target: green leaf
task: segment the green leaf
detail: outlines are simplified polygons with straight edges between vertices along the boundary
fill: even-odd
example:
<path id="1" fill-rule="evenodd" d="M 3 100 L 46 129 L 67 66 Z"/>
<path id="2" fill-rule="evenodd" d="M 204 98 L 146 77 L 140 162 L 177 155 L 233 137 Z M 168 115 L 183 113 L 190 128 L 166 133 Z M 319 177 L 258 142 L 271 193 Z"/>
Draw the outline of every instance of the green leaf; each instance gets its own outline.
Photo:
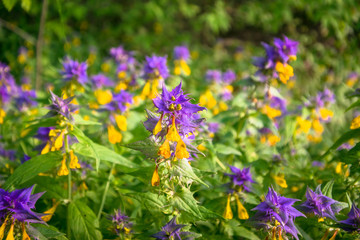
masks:
<path id="1" fill-rule="evenodd" d="M 203 219 L 203 217 L 201 213 L 198 205 L 196 200 L 194 199 L 193 195 L 190 191 L 190 190 L 184 187 L 179 191 L 181 192 L 176 192 L 175 197 L 174 195 L 173 202 L 174 206 L 180 210 L 185 211 L 200 219 Z"/>
<path id="2" fill-rule="evenodd" d="M 24 10 L 28 12 L 30 10 L 31 4 L 31 0 L 21 0 L 21 6 Z"/>
<path id="3" fill-rule="evenodd" d="M 165 197 L 161 195 L 156 194 L 149 192 L 145 193 L 133 193 L 127 194 L 127 196 L 134 199 L 138 201 L 146 208 L 151 211 L 155 210 L 159 210 L 163 209 L 166 202 Z"/>
<path id="4" fill-rule="evenodd" d="M 66 234 L 59 232 L 59 231 L 56 227 L 48 225 L 40 224 L 32 224 L 33 228 L 34 226 L 38 232 L 41 233 L 42 236 L 46 238 L 66 239 L 67 239 L 64 235 Z"/>
<path id="5" fill-rule="evenodd" d="M 204 185 L 208 187 L 208 185 L 199 178 L 194 172 L 192 168 L 188 162 L 188 161 L 184 159 L 180 159 L 175 163 L 175 167 L 179 172 L 180 174 L 178 175 L 185 177 L 187 177 L 193 180 L 203 184 Z"/>
<path id="6" fill-rule="evenodd" d="M 93 121 L 88 120 L 84 120 L 81 116 L 77 114 L 78 115 L 75 115 L 73 116 L 75 125 L 102 125 L 101 123 Z"/>
<path id="7" fill-rule="evenodd" d="M 87 145 L 80 143 L 76 143 L 71 146 L 75 153 L 92 158 L 96 159 L 97 156 L 101 156 L 99 158 L 104 161 L 106 161 L 114 163 L 123 166 L 123 171 L 126 172 L 130 172 L 135 170 L 132 168 L 135 168 L 139 166 L 135 164 L 119 154 L 101 145 L 92 142 L 92 146 Z M 97 155 L 94 154 L 97 153 Z"/>
<path id="8" fill-rule="evenodd" d="M 249 230 L 243 227 L 239 226 L 238 227 L 234 227 L 233 229 L 236 236 L 239 236 L 247 239 L 256 240 L 260 240 L 260 238 L 255 234 Z"/>
<path id="9" fill-rule="evenodd" d="M 71 133 L 76 137 L 79 142 L 87 147 L 87 151 L 89 155 L 90 154 L 95 158 L 96 164 L 96 170 L 98 171 L 100 164 L 100 160 L 99 156 L 94 147 L 95 143 L 83 133 L 80 129 L 75 126 L 74 126 L 73 130 Z"/>
<path id="10" fill-rule="evenodd" d="M 133 143 L 127 144 L 122 146 L 135 150 L 139 151 L 149 158 L 154 159 L 158 157 L 158 153 L 159 147 L 154 141 L 150 136 L 148 139 L 137 141 Z"/>
<path id="11" fill-rule="evenodd" d="M 350 110 L 355 107 L 360 106 L 360 99 L 358 100 L 349 106 L 345 111 L 346 112 Z"/>
<path id="12" fill-rule="evenodd" d="M 322 191 L 324 195 L 330 197 L 328 198 L 332 198 L 332 193 L 334 182 L 334 180 L 329 181 L 327 184 L 326 184 L 322 190 Z"/>
<path id="13" fill-rule="evenodd" d="M 323 155 L 319 158 L 321 159 L 328 155 L 330 152 L 336 149 L 344 143 L 348 141 L 353 138 L 358 138 L 360 135 L 360 128 L 358 129 L 351 130 L 342 135 Z"/>
<path id="14" fill-rule="evenodd" d="M 99 223 L 93 211 L 81 200 L 77 200 L 70 203 L 68 207 L 68 220 L 67 224 L 70 224 L 71 231 L 72 235 L 72 239 L 79 239 L 98 240 L 102 239 L 101 233 L 98 229 L 99 227 Z"/>
<path id="15" fill-rule="evenodd" d="M 218 144 L 217 143 L 216 148 L 217 153 L 228 155 L 232 154 L 240 156 L 242 155 L 241 152 L 234 148 L 230 146 L 227 146 L 222 144 Z"/>
<path id="16" fill-rule="evenodd" d="M 15 5 L 18 0 L 3 0 L 4 5 L 8 11 L 11 11 L 12 9 Z"/>
<path id="17" fill-rule="evenodd" d="M 39 174 L 50 170 L 58 166 L 62 159 L 62 154 L 58 151 L 56 152 L 50 152 L 46 154 L 36 156 L 27 161 L 23 164 L 18 167 L 14 172 L 7 180 L 4 185 L 4 189 L 7 190 L 13 189 L 38 175 Z"/>

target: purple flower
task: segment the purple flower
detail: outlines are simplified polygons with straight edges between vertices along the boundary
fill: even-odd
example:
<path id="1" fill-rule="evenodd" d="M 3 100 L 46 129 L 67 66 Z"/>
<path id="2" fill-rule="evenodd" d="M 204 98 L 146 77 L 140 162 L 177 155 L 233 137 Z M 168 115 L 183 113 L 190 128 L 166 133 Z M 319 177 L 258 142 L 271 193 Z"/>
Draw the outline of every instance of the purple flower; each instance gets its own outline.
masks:
<path id="1" fill-rule="evenodd" d="M 162 57 L 154 55 L 150 57 L 147 56 L 146 59 L 144 66 L 145 79 L 149 80 L 158 79 L 166 79 L 169 75 L 169 71 L 167 65 L 167 58 L 166 56 Z"/>
<path id="2" fill-rule="evenodd" d="M 270 187 L 264 201 L 252 210 L 256 210 L 257 211 L 254 216 L 249 219 L 249 222 L 254 226 L 260 228 L 264 228 L 267 230 L 271 230 L 279 228 L 284 232 L 289 233 L 297 239 L 299 233 L 297 229 L 294 224 L 295 217 L 305 216 L 300 212 L 292 206 L 295 202 L 300 200 L 294 199 L 286 198 L 276 193 L 274 189 Z"/>
<path id="3" fill-rule="evenodd" d="M 127 60 L 129 56 L 127 51 L 121 46 L 117 47 L 114 47 L 110 49 L 110 55 L 114 58 L 117 63 L 118 61 L 118 63 L 127 61 Z"/>
<path id="4" fill-rule="evenodd" d="M 298 42 L 288 38 L 285 36 L 284 35 L 284 40 L 277 38 L 274 39 L 274 44 L 277 49 L 277 52 L 280 57 L 281 58 L 283 63 L 286 63 L 292 57 L 296 56 L 298 48 Z"/>
<path id="5" fill-rule="evenodd" d="M 96 75 L 91 76 L 90 81 L 91 79 L 92 84 L 94 85 L 96 89 L 104 87 L 110 87 L 114 85 L 114 84 L 108 77 L 101 73 Z"/>
<path id="6" fill-rule="evenodd" d="M 315 192 L 309 188 L 307 188 L 306 197 L 307 200 L 298 207 L 298 209 L 302 210 L 304 213 L 309 214 L 313 214 L 316 216 L 323 218 L 330 218 L 336 221 L 335 215 L 334 214 L 339 212 L 342 208 L 340 207 L 338 202 L 322 194 L 321 190 L 321 186 L 320 185 L 316 188 Z"/>
<path id="7" fill-rule="evenodd" d="M 86 62 L 81 62 L 75 61 L 69 58 L 67 58 L 63 63 L 63 68 L 64 70 L 60 72 L 63 77 L 64 80 L 69 81 L 75 80 L 81 84 L 85 84 L 88 81 L 87 68 L 88 67 Z"/>
<path id="8" fill-rule="evenodd" d="M 124 232 L 128 234 L 130 231 L 131 226 L 132 228 L 132 224 L 133 223 L 129 222 L 129 217 L 124 214 L 122 214 L 121 210 L 115 210 L 115 214 L 110 216 L 113 224 L 113 227 L 115 231 L 118 235 L 122 232 Z"/>
<path id="9" fill-rule="evenodd" d="M 174 59 L 177 60 L 181 60 L 188 61 L 190 57 L 190 54 L 188 48 L 185 46 L 176 46 L 174 49 Z"/>
<path id="10" fill-rule="evenodd" d="M 171 239 L 178 240 L 190 240 L 196 238 L 192 235 L 195 235 L 191 232 L 181 232 L 181 228 L 185 227 L 187 225 L 176 224 L 176 217 L 175 215 L 162 229 L 162 231 L 152 235 L 153 238 L 161 240 L 173 240 Z"/>
<path id="11" fill-rule="evenodd" d="M 234 166 L 230 166 L 230 168 L 233 174 L 229 174 L 225 173 L 225 175 L 230 177 L 235 188 L 237 186 L 244 189 L 245 191 L 250 192 L 251 190 L 251 183 L 255 183 L 255 182 L 252 178 L 250 170 L 250 168 L 245 168 L 242 170 Z"/>
<path id="12" fill-rule="evenodd" d="M 4 145 L 0 144 L 0 157 L 7 159 L 11 161 L 14 161 L 16 158 L 16 154 L 15 150 L 7 150 L 2 146 Z"/>
<path id="13" fill-rule="evenodd" d="M 271 96 L 270 101 L 270 107 L 280 110 L 281 110 L 283 116 L 286 112 L 286 107 L 287 103 L 286 100 L 275 96 Z"/>
<path id="14" fill-rule="evenodd" d="M 353 202 L 352 207 L 348 215 L 348 219 L 341 221 L 338 222 L 342 224 L 341 227 L 343 230 L 350 232 L 360 232 L 360 210 L 355 205 Z"/>
<path id="15" fill-rule="evenodd" d="M 11 216 L 15 220 L 21 222 L 44 223 L 41 217 L 43 214 L 36 213 L 31 210 L 36 207 L 35 206 L 36 201 L 44 194 L 44 192 L 35 194 L 31 194 L 32 190 L 33 190 L 34 186 L 31 187 L 12 191 L 13 192 L 8 192 L 0 188 L 0 220 L 5 218 L 7 216 Z"/>
<path id="16" fill-rule="evenodd" d="M 76 107 L 72 104 L 70 104 L 74 97 L 72 97 L 65 99 L 61 98 L 56 95 L 51 91 L 50 90 L 51 96 L 51 103 L 48 107 L 48 109 L 51 111 L 47 114 L 49 114 L 49 116 L 58 116 L 60 115 L 71 121 L 73 120 L 72 115 L 72 111 L 73 113 L 76 109 Z"/>
<path id="17" fill-rule="evenodd" d="M 23 111 L 29 108 L 37 105 L 37 103 L 34 99 L 36 98 L 36 93 L 34 90 L 24 91 L 20 89 L 18 95 L 15 99 L 15 103 L 17 108 L 21 111 Z"/>
<path id="18" fill-rule="evenodd" d="M 326 165 L 322 162 L 318 161 L 313 161 L 312 164 L 313 168 L 314 167 L 324 168 L 325 166 Z"/>
<path id="19" fill-rule="evenodd" d="M 228 84 L 228 85 L 232 83 L 236 80 L 236 76 L 235 72 L 231 70 L 228 70 L 224 73 L 223 74 L 222 78 L 224 83 Z"/>
<path id="20" fill-rule="evenodd" d="M 132 104 L 133 102 L 133 95 L 124 90 L 121 90 L 120 93 L 116 94 L 114 94 L 111 102 L 105 105 L 105 109 L 114 112 L 118 111 L 122 113 L 128 110 L 129 104 Z"/>
<path id="21" fill-rule="evenodd" d="M 205 77 L 208 82 L 219 83 L 220 83 L 222 79 L 222 75 L 220 71 L 216 70 L 208 70 L 205 75 Z"/>
<path id="22" fill-rule="evenodd" d="M 214 122 L 212 123 L 208 123 L 208 128 L 209 132 L 214 133 L 218 132 L 219 128 L 219 123 Z"/>

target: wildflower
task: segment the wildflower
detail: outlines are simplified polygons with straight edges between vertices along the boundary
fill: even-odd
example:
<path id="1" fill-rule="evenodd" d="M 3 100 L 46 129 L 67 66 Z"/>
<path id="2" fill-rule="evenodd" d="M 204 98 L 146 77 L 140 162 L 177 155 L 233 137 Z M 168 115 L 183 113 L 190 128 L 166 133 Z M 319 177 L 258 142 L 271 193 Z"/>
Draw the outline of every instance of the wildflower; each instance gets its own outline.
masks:
<path id="1" fill-rule="evenodd" d="M 235 72 L 231 70 L 228 70 L 222 74 L 222 81 L 226 84 L 228 85 L 232 83 L 236 80 L 236 76 Z"/>
<path id="2" fill-rule="evenodd" d="M 28 50 L 24 47 L 20 47 L 18 53 L 18 58 L 17 58 L 19 63 L 22 64 L 24 64 L 26 62 L 28 54 Z"/>
<path id="3" fill-rule="evenodd" d="M 96 75 L 92 75 L 90 79 L 94 87 L 97 89 L 104 87 L 110 87 L 114 85 L 114 84 L 106 75 L 102 74 L 98 74 Z"/>
<path id="4" fill-rule="evenodd" d="M 230 202 L 231 198 L 231 194 L 228 194 L 227 198 L 227 202 L 225 210 L 223 216 L 226 219 L 232 219 L 233 217 L 233 211 L 232 213 Z"/>
<path id="5" fill-rule="evenodd" d="M 63 160 L 62 160 L 60 169 L 58 171 L 57 175 L 60 176 L 67 176 L 69 173 L 69 171 L 66 164 L 66 154 L 63 154 Z"/>
<path id="6" fill-rule="evenodd" d="M 181 228 L 185 227 L 187 225 L 176 224 L 176 216 L 175 216 L 161 229 L 163 230 L 151 236 L 152 237 L 156 239 L 163 240 L 179 239 L 177 240 L 186 239 L 193 239 L 194 237 L 192 232 L 181 232 Z"/>
<path id="7" fill-rule="evenodd" d="M 74 81 L 82 85 L 83 85 L 88 81 L 87 68 L 88 67 L 86 62 L 81 62 L 75 61 L 69 58 L 67 58 L 63 63 L 63 71 L 60 72 L 62 76 L 65 81 Z"/>
<path id="8" fill-rule="evenodd" d="M 355 203 L 353 203 L 350 211 L 348 215 L 348 219 L 341 221 L 338 222 L 341 224 L 341 228 L 348 232 L 360 232 L 360 210 L 355 205 Z"/>
<path id="9" fill-rule="evenodd" d="M 160 183 L 160 178 L 158 172 L 158 166 L 156 165 L 152 178 L 151 182 L 152 186 L 158 186 Z"/>
<path id="10" fill-rule="evenodd" d="M 123 90 L 118 93 L 119 94 L 114 94 L 112 98 L 112 101 L 105 105 L 104 108 L 109 111 L 116 113 L 122 113 L 126 112 L 129 108 L 129 107 L 133 102 L 133 95 L 129 93 L 126 91 Z"/>
<path id="11" fill-rule="evenodd" d="M 276 193 L 274 189 L 270 187 L 264 201 L 252 210 L 257 211 L 254 216 L 249 219 L 250 223 L 259 228 L 264 228 L 269 231 L 273 233 L 274 238 L 275 240 L 275 233 L 279 234 L 279 238 L 282 238 L 282 232 L 289 233 L 297 239 L 298 239 L 298 233 L 299 233 L 294 224 L 295 217 L 305 216 L 297 210 L 292 206 L 295 202 L 300 200 L 294 199 L 286 198 Z"/>
<path id="12" fill-rule="evenodd" d="M 36 92 L 32 90 L 26 91 L 19 89 L 18 95 L 15 98 L 15 102 L 17 107 L 20 111 L 24 111 L 31 107 L 38 105 L 36 104 L 38 103 L 34 100 L 36 97 Z"/>
<path id="13" fill-rule="evenodd" d="M 205 93 L 200 96 L 199 102 L 201 106 L 204 106 L 209 109 L 213 109 L 216 106 L 217 102 L 210 90 L 207 90 Z"/>
<path id="14" fill-rule="evenodd" d="M 262 110 L 263 113 L 267 115 L 270 119 L 273 119 L 277 117 L 281 116 L 281 114 L 282 114 L 280 110 L 273 108 L 267 105 L 265 105 Z"/>
<path id="15" fill-rule="evenodd" d="M 46 213 L 46 215 L 41 217 L 43 221 L 47 222 L 50 221 L 56 210 L 58 205 L 59 205 L 59 202 L 55 202 L 52 207 L 44 212 L 45 215 Z"/>
<path id="16" fill-rule="evenodd" d="M 119 47 L 114 47 L 110 49 L 110 55 L 114 58 L 116 62 L 121 63 L 127 61 L 128 57 L 129 59 L 129 53 L 121 46 L 117 46 Z"/>
<path id="17" fill-rule="evenodd" d="M 355 129 L 360 128 L 360 115 L 356 117 L 352 120 L 351 124 L 350 129 Z"/>
<path id="18" fill-rule="evenodd" d="M 249 217 L 248 213 L 246 209 L 240 201 L 238 196 L 235 192 L 234 196 L 235 194 L 236 204 L 237 202 L 238 218 L 241 219 L 249 219 Z"/>
<path id="19" fill-rule="evenodd" d="M 297 117 L 296 120 L 297 124 L 299 127 L 298 133 L 299 132 L 308 133 L 310 131 L 311 125 L 311 121 L 304 119 L 301 117 Z"/>
<path id="20" fill-rule="evenodd" d="M 113 144 L 120 143 L 122 139 L 122 134 L 118 131 L 116 130 L 114 126 L 110 125 L 108 127 L 108 138 L 110 142 L 111 143 Z"/>
<path id="21" fill-rule="evenodd" d="M 321 119 L 325 121 L 329 121 L 333 116 L 334 114 L 331 110 L 324 108 L 320 108 L 319 111 Z"/>
<path id="22" fill-rule="evenodd" d="M 174 71 L 175 75 L 180 75 L 182 72 L 185 76 L 189 76 L 191 73 L 191 71 L 187 63 L 190 58 L 190 54 L 188 48 L 185 46 L 178 46 L 174 48 L 175 70 Z"/>
<path id="23" fill-rule="evenodd" d="M 281 174 L 273 176 L 274 179 L 276 183 L 277 184 L 281 187 L 283 188 L 287 188 L 288 186 L 285 179 L 283 174 Z"/>
<path id="24" fill-rule="evenodd" d="M 297 208 L 301 210 L 305 213 L 308 214 L 313 214 L 318 217 L 321 218 L 330 218 L 336 221 L 335 215 L 333 215 L 337 213 L 342 209 L 339 205 L 338 202 L 322 194 L 321 190 L 321 186 L 320 185 L 316 188 L 315 192 L 309 188 L 307 188 L 306 195 L 306 199 L 308 199 Z"/>
<path id="25" fill-rule="evenodd" d="M 112 219 L 113 228 L 117 235 L 118 235 L 123 232 L 123 233 L 128 234 L 131 232 L 132 223 L 129 221 L 129 217 L 122 213 L 121 210 L 115 210 L 115 214 L 114 215 L 110 215 L 111 221 Z"/>
<path id="26" fill-rule="evenodd" d="M 112 97 L 113 97 L 111 92 L 112 91 L 108 90 L 97 89 L 94 93 L 97 100 L 100 105 L 104 105 L 110 103 L 112 101 Z"/>
<path id="27" fill-rule="evenodd" d="M 205 78 L 208 82 L 213 83 L 220 83 L 222 79 L 222 75 L 220 71 L 216 70 L 207 70 L 206 75 L 205 73 Z"/>
<path id="28" fill-rule="evenodd" d="M 296 56 L 298 48 L 298 42 L 288 38 L 285 36 L 284 35 L 284 40 L 282 40 L 278 38 L 274 38 L 274 46 L 275 46 L 280 57 L 282 61 L 283 62 L 287 62 L 290 60 L 296 60 Z"/>
<path id="29" fill-rule="evenodd" d="M 51 103 L 48 107 L 48 109 L 51 111 L 47 114 L 51 117 L 54 116 L 61 116 L 68 120 L 72 121 L 73 119 L 72 114 L 76 109 L 76 107 L 70 102 L 72 101 L 74 97 L 72 97 L 64 99 L 61 97 L 59 97 L 56 95 L 51 91 L 50 90 L 51 98 Z"/>
<path id="30" fill-rule="evenodd" d="M 244 191 L 250 192 L 251 190 L 251 184 L 256 182 L 252 179 L 250 168 L 245 168 L 242 170 L 234 166 L 229 166 L 233 174 L 229 174 L 225 173 L 225 175 L 230 177 L 232 182 L 231 182 L 234 187 L 235 188 L 239 188 L 241 192 L 241 190 L 246 190 Z"/>
<path id="31" fill-rule="evenodd" d="M 346 84 L 346 85 L 350 87 L 351 88 L 353 87 L 358 80 L 359 78 L 359 74 L 355 72 L 350 73 L 347 77 Z"/>
<path id="32" fill-rule="evenodd" d="M 279 76 L 279 78 L 282 83 L 286 84 L 289 79 L 294 76 L 293 69 L 290 65 L 285 63 L 277 62 L 275 68 Z"/>

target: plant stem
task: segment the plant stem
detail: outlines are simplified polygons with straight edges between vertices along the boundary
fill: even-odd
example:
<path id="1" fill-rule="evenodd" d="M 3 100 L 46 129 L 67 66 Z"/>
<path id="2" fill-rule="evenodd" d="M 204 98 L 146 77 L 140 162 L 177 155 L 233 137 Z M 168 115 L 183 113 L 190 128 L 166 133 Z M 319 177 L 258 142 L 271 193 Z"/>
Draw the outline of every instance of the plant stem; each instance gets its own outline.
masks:
<path id="1" fill-rule="evenodd" d="M 31 43 L 31 44 L 35 44 L 36 40 L 35 38 L 28 33 L 23 30 L 20 28 L 11 23 L 4 20 L 0 18 L 0 26 L 4 26 L 5 27 L 9 30 L 13 32 L 25 40 Z"/>
<path id="2" fill-rule="evenodd" d="M 101 215 L 105 202 L 107 194 L 110 184 L 110 180 L 112 176 L 112 173 L 115 167 L 115 163 L 113 163 L 108 176 L 106 185 L 104 191 L 102 199 L 98 213 L 97 217 L 98 219 L 99 221 L 101 216 Z"/>
<path id="3" fill-rule="evenodd" d="M 71 161 L 67 161 L 67 166 L 69 170 L 68 179 L 68 203 L 70 203 L 72 198 L 72 193 L 71 176 L 71 169 L 69 168 L 70 162 Z M 70 148 L 69 150 L 68 138 L 67 134 L 64 139 L 65 145 L 66 156 L 68 159 Z M 68 219 L 67 224 L 67 238 L 70 239 L 71 239 L 71 232 L 70 219 Z"/>

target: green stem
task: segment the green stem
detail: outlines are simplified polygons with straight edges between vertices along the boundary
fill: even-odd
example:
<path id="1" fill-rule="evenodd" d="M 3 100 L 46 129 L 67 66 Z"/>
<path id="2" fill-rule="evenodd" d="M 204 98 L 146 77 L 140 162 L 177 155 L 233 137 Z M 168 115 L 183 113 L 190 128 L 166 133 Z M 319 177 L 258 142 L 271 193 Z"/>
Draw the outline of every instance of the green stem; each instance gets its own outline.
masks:
<path id="1" fill-rule="evenodd" d="M 67 161 L 67 166 L 69 170 L 68 179 L 68 201 L 70 204 L 72 197 L 72 193 L 71 176 L 71 169 L 69 168 L 70 162 L 71 161 Z M 66 157 L 70 156 L 69 155 L 69 151 L 70 151 L 68 142 L 68 138 L 67 134 L 64 138 L 65 145 Z M 67 228 L 67 238 L 70 239 L 71 239 L 71 227 L 70 223 L 71 221 L 72 220 L 68 219 Z M 68 216 L 69 218 L 69 215 Z"/>
<path id="2" fill-rule="evenodd" d="M 112 173 L 115 167 L 115 163 L 113 163 L 109 173 L 106 185 L 104 191 L 102 199 L 98 213 L 97 217 L 99 221 L 101 216 L 101 215 L 105 202 L 108 190 L 109 190 L 110 182 L 111 176 L 112 178 Z"/>

